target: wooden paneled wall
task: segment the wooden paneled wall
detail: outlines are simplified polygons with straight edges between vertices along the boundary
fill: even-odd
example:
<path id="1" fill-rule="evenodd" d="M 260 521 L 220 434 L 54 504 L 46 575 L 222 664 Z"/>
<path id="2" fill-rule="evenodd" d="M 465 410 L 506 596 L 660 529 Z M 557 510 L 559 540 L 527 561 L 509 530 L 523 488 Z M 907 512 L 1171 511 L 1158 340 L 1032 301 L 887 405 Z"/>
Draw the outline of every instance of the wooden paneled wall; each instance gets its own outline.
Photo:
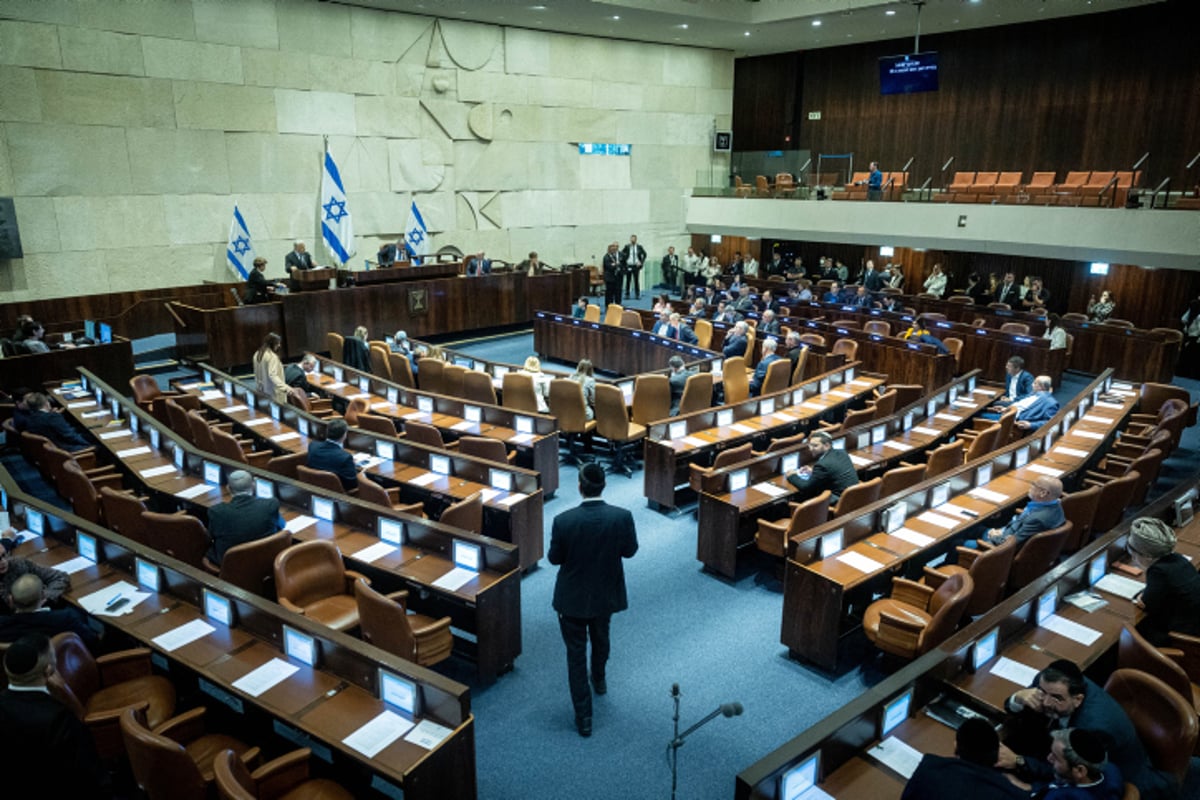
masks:
<path id="1" fill-rule="evenodd" d="M 931 175 L 940 186 L 942 163 L 954 155 L 952 170 L 1058 170 L 1060 179 L 1067 170 L 1126 170 L 1147 151 L 1151 153 L 1143 186 L 1171 175 L 1175 189 L 1197 182 L 1197 170 L 1187 174 L 1184 166 L 1200 149 L 1200 103 L 1196 102 L 1196 88 L 1200 83 L 1200 50 L 1194 43 L 1196 0 L 1169 0 L 1163 3 L 1042 22 L 922 36 L 921 49 L 940 52 L 940 91 L 925 94 L 880 96 L 877 58 L 912 51 L 910 38 L 736 61 L 734 104 L 735 149 L 811 149 L 812 153 L 856 153 L 855 166 L 876 158 L 884 170 L 897 169 L 913 156 L 912 182 L 918 185 Z M 820 121 L 807 121 L 810 111 L 821 111 Z"/>

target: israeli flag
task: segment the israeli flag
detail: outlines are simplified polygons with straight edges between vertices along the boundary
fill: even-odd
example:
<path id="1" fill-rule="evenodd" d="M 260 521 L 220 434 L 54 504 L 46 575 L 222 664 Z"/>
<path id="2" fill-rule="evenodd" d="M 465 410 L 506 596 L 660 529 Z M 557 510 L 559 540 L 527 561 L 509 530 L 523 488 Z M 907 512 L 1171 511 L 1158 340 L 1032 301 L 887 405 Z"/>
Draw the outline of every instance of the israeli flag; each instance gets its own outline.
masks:
<path id="1" fill-rule="evenodd" d="M 430 249 L 427 228 L 414 200 L 411 206 L 405 230 L 405 248 L 413 264 L 419 264 L 423 261 L 422 257 L 428 253 Z"/>
<path id="2" fill-rule="evenodd" d="M 320 205 L 320 215 L 323 238 L 335 261 L 340 265 L 345 265 L 356 252 L 354 241 L 352 218 L 347 205 L 347 200 L 339 172 L 331 154 L 327 151 L 325 156 Z"/>
<path id="3" fill-rule="evenodd" d="M 227 264 L 232 272 L 241 280 L 246 280 L 253 263 L 255 255 L 249 230 L 237 206 L 235 204 L 227 248 Z"/>

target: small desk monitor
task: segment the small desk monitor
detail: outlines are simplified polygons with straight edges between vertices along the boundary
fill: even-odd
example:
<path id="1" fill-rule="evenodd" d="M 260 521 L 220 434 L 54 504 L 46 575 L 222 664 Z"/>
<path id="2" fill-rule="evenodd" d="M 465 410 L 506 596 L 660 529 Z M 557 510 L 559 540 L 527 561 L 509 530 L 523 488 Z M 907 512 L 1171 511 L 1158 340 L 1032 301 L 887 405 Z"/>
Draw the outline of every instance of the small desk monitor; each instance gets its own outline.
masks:
<path id="1" fill-rule="evenodd" d="M 256 497 L 264 499 L 274 499 L 274 487 L 271 481 L 261 478 L 255 477 L 255 493 Z"/>
<path id="2" fill-rule="evenodd" d="M 94 536 L 80 532 L 76 534 L 77 548 L 79 555 L 93 562 L 97 562 L 97 542 Z"/>
<path id="3" fill-rule="evenodd" d="M 761 400 L 759 404 L 759 415 L 769 415 L 775 413 L 776 402 L 774 397 Z"/>
<path id="4" fill-rule="evenodd" d="M 398 521 L 381 517 L 378 521 L 379 538 L 383 541 L 395 545 L 400 545 L 403 543 L 404 531 L 404 524 Z"/>
<path id="5" fill-rule="evenodd" d="M 911 689 L 884 705 L 881 716 L 880 739 L 887 737 L 891 731 L 908 718 L 912 699 L 912 691 Z"/>
<path id="6" fill-rule="evenodd" d="M 672 440 L 676 440 L 681 439 L 687 436 L 687 425 L 686 421 L 669 422 L 668 430 L 669 438 Z"/>
<path id="7" fill-rule="evenodd" d="M 429 467 L 430 471 L 442 475 L 449 475 L 451 466 L 450 457 L 442 455 L 430 455 Z"/>
<path id="8" fill-rule="evenodd" d="M 945 482 L 935 486 L 931 491 L 930 508 L 935 508 L 948 502 L 950 494 L 950 482 Z"/>
<path id="9" fill-rule="evenodd" d="M 38 536 L 42 536 L 45 531 L 45 515 L 40 511 L 26 506 L 25 515 L 25 522 L 27 529 Z"/>
<path id="10" fill-rule="evenodd" d="M 513 485 L 513 474 L 504 470 L 498 470 L 490 467 L 489 472 L 489 482 L 492 488 L 506 492 L 512 491 Z"/>
<path id="11" fill-rule="evenodd" d="M 376 456 L 387 461 L 395 461 L 395 446 L 393 443 L 379 440 L 375 440 L 374 447 Z"/>
<path id="12" fill-rule="evenodd" d="M 843 529 L 839 529 L 830 533 L 821 536 L 819 540 L 820 558 L 828 558 L 841 550 L 843 546 Z"/>
<path id="13" fill-rule="evenodd" d="M 84 322 L 84 332 L 86 337 L 95 341 L 97 337 L 97 328 L 95 320 L 87 319 Z"/>
<path id="14" fill-rule="evenodd" d="M 464 367 L 469 370 L 474 368 L 474 361 L 473 359 L 461 356 L 454 356 L 453 363 L 455 365 Z"/>
<path id="15" fill-rule="evenodd" d="M 135 559 L 137 581 L 140 586 L 152 592 L 158 593 L 160 589 L 161 573 L 157 565 L 139 557 Z"/>
<path id="16" fill-rule="evenodd" d="M 1088 582 L 1089 586 L 1094 586 L 1097 582 L 1103 578 L 1107 570 L 1107 556 L 1106 552 L 1102 551 L 1089 562 L 1088 577 Z"/>
<path id="17" fill-rule="evenodd" d="M 717 412 L 716 423 L 718 427 L 724 427 L 732 425 L 734 421 L 733 413 L 732 409 L 725 409 Z"/>
<path id="18" fill-rule="evenodd" d="M 283 625 L 284 652 L 287 656 L 311 667 L 316 667 L 318 650 L 316 640 L 311 636 L 287 625 Z"/>
<path id="19" fill-rule="evenodd" d="M 996 655 L 999 638 L 999 628 L 994 628 L 977 640 L 972 650 L 972 665 L 973 671 L 977 672 Z"/>
<path id="20" fill-rule="evenodd" d="M 328 522 L 334 522 L 334 515 L 335 505 L 332 499 L 317 496 L 313 496 L 311 505 L 313 513 L 317 518 Z"/>
<path id="21" fill-rule="evenodd" d="M 99 334 L 99 343 L 111 343 L 113 335 L 111 326 L 106 323 L 100 323 L 98 332 Z"/>
<path id="22" fill-rule="evenodd" d="M 729 474 L 729 491 L 734 492 L 741 491 L 747 488 L 749 477 L 749 469 L 740 469 L 734 471 Z"/>
<path id="23" fill-rule="evenodd" d="M 434 402 L 432 398 L 426 397 L 418 397 L 418 410 L 423 414 L 432 414 L 434 410 Z"/>
<path id="24" fill-rule="evenodd" d="M 992 480 L 993 466 L 992 462 L 988 462 L 979 466 L 976 471 L 975 488 L 983 487 Z"/>
<path id="25" fill-rule="evenodd" d="M 186 452 L 183 447 L 177 444 L 174 448 L 173 458 L 176 469 L 183 470 L 185 469 L 186 459 Z"/>
<path id="26" fill-rule="evenodd" d="M 810 789 L 816 785 L 819 772 L 820 752 L 818 751 L 794 767 L 785 772 L 780 779 L 780 789 L 779 794 L 780 800 L 801 800 Z"/>
<path id="27" fill-rule="evenodd" d="M 799 468 L 799 457 L 798 453 L 792 453 L 783 456 L 781 459 L 781 471 L 786 472 L 792 472 Z"/>
<path id="28" fill-rule="evenodd" d="M 203 462 L 203 469 L 204 481 L 209 484 L 219 486 L 221 481 L 221 469 L 218 463 L 207 460 Z"/>
<path id="29" fill-rule="evenodd" d="M 202 591 L 205 616 L 228 627 L 232 626 L 233 614 L 232 605 L 229 599 L 205 587 Z"/>
<path id="30" fill-rule="evenodd" d="M 380 667 L 379 674 L 379 685 L 380 697 L 385 703 L 410 716 L 419 716 L 417 686 L 414 682 L 401 677 Z"/>
<path id="31" fill-rule="evenodd" d="M 515 418 L 515 429 L 520 434 L 534 434 L 533 419 L 530 417 L 517 415 Z"/>
<path id="32" fill-rule="evenodd" d="M 476 572 L 480 571 L 482 564 L 482 549 L 479 545 L 458 540 L 453 541 L 453 559 L 455 566 Z"/>
<path id="33" fill-rule="evenodd" d="M 463 415 L 465 421 L 473 423 L 479 423 L 482 417 L 481 408 L 477 406 L 465 405 Z"/>
<path id="34" fill-rule="evenodd" d="M 1056 585 L 1043 593 L 1037 600 L 1036 621 L 1040 627 L 1048 618 L 1054 614 L 1057 606 L 1058 594 Z"/>

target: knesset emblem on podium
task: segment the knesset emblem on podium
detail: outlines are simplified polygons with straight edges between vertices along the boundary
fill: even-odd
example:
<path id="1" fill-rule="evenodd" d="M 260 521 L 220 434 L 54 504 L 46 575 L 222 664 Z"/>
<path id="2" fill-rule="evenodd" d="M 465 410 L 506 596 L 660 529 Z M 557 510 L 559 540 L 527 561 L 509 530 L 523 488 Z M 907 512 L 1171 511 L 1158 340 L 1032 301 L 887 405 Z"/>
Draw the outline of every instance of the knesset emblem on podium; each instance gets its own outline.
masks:
<path id="1" fill-rule="evenodd" d="M 408 296 L 408 308 L 410 316 L 422 316 L 427 314 L 428 310 L 428 289 L 410 289 L 407 294 Z"/>

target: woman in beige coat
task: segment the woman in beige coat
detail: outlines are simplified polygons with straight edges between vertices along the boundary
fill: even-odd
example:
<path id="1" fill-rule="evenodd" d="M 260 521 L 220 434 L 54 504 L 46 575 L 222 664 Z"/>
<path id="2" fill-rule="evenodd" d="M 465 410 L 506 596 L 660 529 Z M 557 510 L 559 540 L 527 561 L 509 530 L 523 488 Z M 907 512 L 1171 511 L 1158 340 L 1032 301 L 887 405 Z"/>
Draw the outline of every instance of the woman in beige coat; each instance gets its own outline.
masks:
<path id="1" fill-rule="evenodd" d="M 282 362 L 278 354 L 281 344 L 281 336 L 270 332 L 252 358 L 257 390 L 275 399 L 277 403 L 286 404 L 288 391 Z"/>

